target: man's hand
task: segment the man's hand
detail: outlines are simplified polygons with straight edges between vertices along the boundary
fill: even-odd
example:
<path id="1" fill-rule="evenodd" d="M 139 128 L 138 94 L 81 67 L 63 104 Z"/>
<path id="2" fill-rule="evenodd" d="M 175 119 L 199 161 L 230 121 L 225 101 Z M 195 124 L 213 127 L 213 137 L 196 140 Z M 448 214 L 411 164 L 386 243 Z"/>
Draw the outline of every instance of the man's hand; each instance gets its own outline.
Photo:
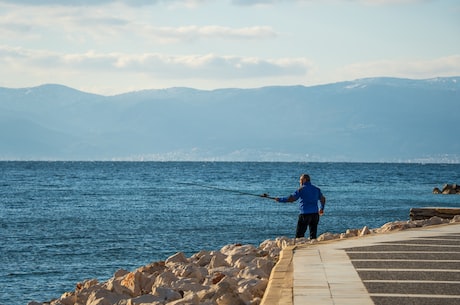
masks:
<path id="1" fill-rule="evenodd" d="M 324 215 L 324 210 L 322 209 L 319 210 L 319 214 L 320 216 Z"/>

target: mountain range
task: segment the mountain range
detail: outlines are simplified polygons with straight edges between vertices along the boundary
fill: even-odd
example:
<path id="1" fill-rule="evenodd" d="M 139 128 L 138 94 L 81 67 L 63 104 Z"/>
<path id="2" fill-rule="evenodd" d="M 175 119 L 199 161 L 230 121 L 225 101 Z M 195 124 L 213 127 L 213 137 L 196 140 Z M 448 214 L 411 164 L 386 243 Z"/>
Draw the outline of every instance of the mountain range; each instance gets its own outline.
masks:
<path id="1" fill-rule="evenodd" d="M 106 96 L 82 92 L 62 85 L 48 84 L 30 88 L 0 88 L 0 160 L 143 160 L 168 161 L 172 160 L 249 161 L 293 161 L 396 162 L 460 162 L 460 77 L 441 77 L 421 80 L 390 78 L 371 78 L 314 86 L 274 86 L 250 89 L 227 88 L 207 91 L 188 88 L 174 88 L 138 91 L 112 96 Z"/>

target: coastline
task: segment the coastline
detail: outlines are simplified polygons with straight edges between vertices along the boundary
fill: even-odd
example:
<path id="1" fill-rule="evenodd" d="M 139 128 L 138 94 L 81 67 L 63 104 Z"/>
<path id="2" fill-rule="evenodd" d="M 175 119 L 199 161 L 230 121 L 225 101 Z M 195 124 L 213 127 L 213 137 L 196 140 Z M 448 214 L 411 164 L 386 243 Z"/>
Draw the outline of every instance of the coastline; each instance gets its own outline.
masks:
<path id="1" fill-rule="evenodd" d="M 227 245 L 216 251 L 201 251 L 188 258 L 181 251 L 164 260 L 142 266 L 131 272 L 126 270 L 119 270 L 108 280 L 101 283 L 95 279 L 85 280 L 76 284 L 76 289 L 72 292 L 65 292 L 62 296 L 47 302 L 30 301 L 27 305 L 68 305 L 75 304 L 98 305 L 115 305 L 168 304 L 172 305 L 189 304 L 215 304 L 219 305 L 248 304 L 252 305 L 265 304 L 265 300 L 270 298 L 270 287 L 279 284 L 273 276 L 275 268 L 279 270 L 283 268 L 283 262 L 286 257 L 284 250 L 289 251 L 294 245 L 305 245 L 350 238 L 357 238 L 372 234 L 383 234 L 389 232 L 443 224 L 460 222 L 460 214 L 450 219 L 445 219 L 435 216 L 425 220 L 415 220 L 390 222 L 379 228 L 371 229 L 364 227 L 360 229 L 350 229 L 342 233 L 324 233 L 314 240 L 279 237 L 274 240 L 266 240 L 257 247 L 252 245 L 232 244 Z"/>

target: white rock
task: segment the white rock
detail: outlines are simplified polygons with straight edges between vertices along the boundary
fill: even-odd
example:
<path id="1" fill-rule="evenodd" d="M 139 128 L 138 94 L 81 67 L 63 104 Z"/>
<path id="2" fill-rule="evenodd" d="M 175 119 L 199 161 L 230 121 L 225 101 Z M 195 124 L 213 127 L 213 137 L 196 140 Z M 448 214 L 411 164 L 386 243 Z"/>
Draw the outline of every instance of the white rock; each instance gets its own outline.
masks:
<path id="1" fill-rule="evenodd" d="M 258 268 L 255 266 L 248 266 L 240 271 L 238 275 L 240 277 L 245 279 L 256 278 L 260 279 L 267 278 L 269 277 L 269 273 L 268 276 L 263 270 Z"/>
<path id="2" fill-rule="evenodd" d="M 183 264 L 188 263 L 188 259 L 187 258 L 183 252 L 179 252 L 175 254 L 167 258 L 168 259 L 164 262 L 168 266 L 178 264 Z"/>
<path id="3" fill-rule="evenodd" d="M 219 305 L 246 305 L 246 301 L 242 300 L 240 296 L 237 292 L 234 291 L 223 294 L 216 299 L 216 303 Z"/>
<path id="4" fill-rule="evenodd" d="M 270 275 L 272 270 L 276 263 L 276 262 L 270 259 L 266 258 L 257 258 L 253 261 L 256 263 L 257 268 L 258 268 L 265 272 L 268 276 Z"/>
<path id="5" fill-rule="evenodd" d="M 243 269 L 249 266 L 256 257 L 253 253 L 252 253 L 245 255 L 238 258 L 232 265 L 237 268 L 242 269 Z M 227 263 L 229 259 L 227 257 Z M 228 256 L 231 257 L 233 256 Z"/>
<path id="6" fill-rule="evenodd" d="M 162 301 L 171 302 L 182 298 L 182 295 L 178 292 L 177 291 L 170 288 L 162 287 L 154 287 L 152 290 L 152 295 L 156 296 L 157 297 Z"/>
<path id="7" fill-rule="evenodd" d="M 359 236 L 364 236 L 370 234 L 370 231 L 368 227 L 366 226 L 365 225 L 361 231 L 360 229 Z"/>
<path id="8" fill-rule="evenodd" d="M 319 236 L 317 240 L 320 242 L 322 241 L 326 241 L 331 240 L 338 239 L 340 238 L 340 234 L 336 234 L 328 232 L 326 232 Z"/>
<path id="9" fill-rule="evenodd" d="M 231 278 L 236 277 L 241 270 L 237 268 L 233 267 L 219 267 L 217 268 L 209 269 L 209 274 L 213 276 L 211 276 L 212 278 L 215 274 L 220 273 L 224 274 L 226 276 Z"/>
<path id="10" fill-rule="evenodd" d="M 151 294 L 145 294 L 129 300 L 132 305 L 145 305 L 160 304 L 164 304 L 164 300 L 157 296 L 155 296 Z"/>
<path id="11" fill-rule="evenodd" d="M 241 293 L 247 292 L 248 293 L 254 298 L 254 297 L 258 297 L 262 298 L 268 284 L 268 279 L 257 279 L 253 278 L 251 279 L 245 279 L 239 282 L 238 285 L 238 292 Z"/>
<path id="12" fill-rule="evenodd" d="M 196 293 L 190 292 L 186 292 L 188 293 L 185 293 L 183 298 L 175 301 L 169 302 L 168 305 L 200 305 L 200 299 Z"/>
<path id="13" fill-rule="evenodd" d="M 264 250 L 268 250 L 270 248 L 278 246 L 275 244 L 277 244 L 275 240 L 272 240 L 268 239 L 264 241 L 259 245 L 260 250 L 261 249 Z"/>
<path id="14" fill-rule="evenodd" d="M 354 237 L 358 236 L 359 232 L 359 230 L 357 229 L 349 229 L 347 230 L 346 231 L 346 235 L 349 237 Z"/>
<path id="15" fill-rule="evenodd" d="M 452 223 L 456 223 L 460 222 L 460 215 L 455 215 L 451 220 L 450 222 Z"/>
<path id="16" fill-rule="evenodd" d="M 255 253 L 257 252 L 257 248 L 255 246 L 251 245 L 241 245 L 238 244 L 234 245 L 230 245 L 224 246 L 220 252 L 227 255 L 243 255 L 248 254 L 253 252 Z"/>
<path id="17" fill-rule="evenodd" d="M 224 254 L 218 251 L 217 252 L 216 251 L 211 259 L 208 267 L 211 269 L 221 267 L 228 267 L 229 265 L 226 260 L 227 256 Z"/>
<path id="18" fill-rule="evenodd" d="M 285 236 L 280 236 L 282 237 L 278 237 L 275 239 L 276 245 L 276 247 L 282 249 L 283 245 L 283 244 L 287 244 L 291 242 L 291 239 Z"/>
<path id="19" fill-rule="evenodd" d="M 230 265 L 233 266 L 240 268 L 244 268 L 247 263 L 251 261 L 256 257 L 260 255 L 256 248 L 254 246 L 250 245 L 244 245 L 246 246 L 241 246 L 230 251 L 227 254 L 226 262 Z M 237 263 L 238 261 L 238 265 L 237 267 Z"/>
<path id="20" fill-rule="evenodd" d="M 168 270 L 158 275 L 156 278 L 153 286 L 158 287 L 163 287 L 161 286 L 167 287 L 171 285 L 171 283 L 178 280 L 178 277 L 174 275 L 171 271 Z"/>
<path id="21" fill-rule="evenodd" d="M 112 292 L 104 289 L 100 289 L 98 290 L 94 290 L 89 296 L 86 302 L 86 305 L 113 305 L 117 304 L 117 303 L 122 300 L 127 298 L 126 297 Z"/>
<path id="22" fill-rule="evenodd" d="M 213 257 L 213 253 L 208 251 L 200 251 L 200 252 L 193 256 L 192 255 L 192 259 L 196 260 L 196 264 L 200 266 L 204 266 L 208 265 L 211 261 Z"/>
<path id="23" fill-rule="evenodd" d="M 198 266 L 198 265 L 191 263 L 190 264 L 182 265 L 178 265 L 174 268 L 172 272 L 177 276 L 180 277 L 185 277 L 197 279 L 201 283 L 208 274 L 208 272 L 206 268 Z"/>
<path id="24" fill-rule="evenodd" d="M 194 279 L 190 278 L 181 278 L 176 281 L 173 282 L 168 286 L 178 291 L 184 291 L 198 292 L 200 291 L 209 289 L 211 287 L 201 284 Z"/>

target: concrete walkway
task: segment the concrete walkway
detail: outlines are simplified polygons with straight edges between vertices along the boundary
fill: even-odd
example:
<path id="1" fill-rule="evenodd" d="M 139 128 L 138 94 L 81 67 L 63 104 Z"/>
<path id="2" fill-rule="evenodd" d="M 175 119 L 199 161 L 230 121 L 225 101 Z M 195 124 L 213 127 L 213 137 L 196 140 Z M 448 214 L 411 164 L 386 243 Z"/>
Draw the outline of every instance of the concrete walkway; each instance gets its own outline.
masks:
<path id="1" fill-rule="evenodd" d="M 306 304 L 325 305 L 348 305 L 373 304 L 380 305 L 415 304 L 419 305 L 460 304 L 460 223 L 427 227 L 327 242 L 322 242 L 308 245 L 292 246 L 285 248 L 278 263 L 272 272 L 262 305 L 302 305 Z"/>

